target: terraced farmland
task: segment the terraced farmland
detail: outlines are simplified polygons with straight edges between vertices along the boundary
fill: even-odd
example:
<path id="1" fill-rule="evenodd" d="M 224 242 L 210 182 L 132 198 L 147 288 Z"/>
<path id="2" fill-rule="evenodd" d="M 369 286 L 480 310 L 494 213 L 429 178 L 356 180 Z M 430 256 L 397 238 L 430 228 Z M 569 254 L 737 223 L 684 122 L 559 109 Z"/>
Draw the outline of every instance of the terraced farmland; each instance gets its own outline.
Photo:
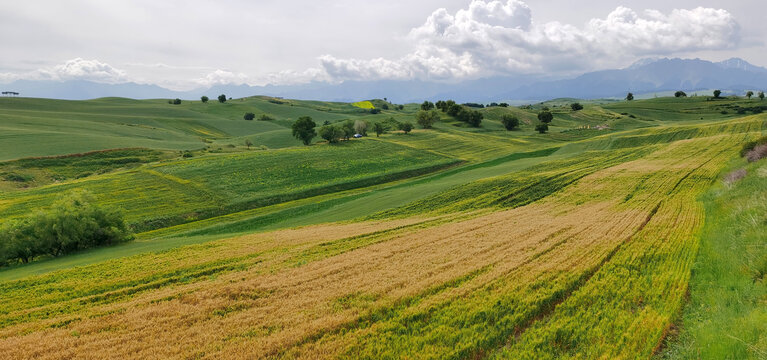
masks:
<path id="1" fill-rule="evenodd" d="M 147 227 L 134 244 L 94 251 L 68 262 L 56 259 L 0 271 L 0 358 L 145 358 L 456 358 L 640 358 L 690 356 L 683 346 L 711 337 L 685 307 L 688 293 L 706 303 L 705 280 L 697 280 L 698 251 L 715 245 L 706 194 L 716 187 L 723 171 L 738 163 L 742 144 L 764 135 L 767 115 L 725 116 L 707 121 L 682 116 L 692 101 L 663 99 L 624 104 L 588 104 L 585 112 L 564 117 L 558 126 L 576 128 L 609 120 L 626 127 L 572 136 L 564 129 L 549 135 L 533 135 L 529 128 L 507 133 L 494 122 L 478 130 L 456 127 L 447 119 L 431 130 L 301 148 L 210 154 L 184 159 L 165 159 L 60 183 L 6 192 L 0 196 L 0 215 L 10 218 L 44 205 L 64 189 L 85 188 L 107 203 L 121 205 L 132 222 Z M 738 351 L 745 358 L 757 358 L 764 353 L 765 336 L 756 334 Z M 629 121 L 619 113 L 634 110 L 650 117 L 667 112 L 682 119 Z M 749 287 L 754 309 L 764 306 L 759 287 Z M 682 319 L 695 330 L 678 340 L 674 335 Z M 699 112 L 715 116 L 714 108 L 700 100 Z M 758 270 L 761 253 L 754 253 L 751 268 Z M 764 160 L 747 168 L 758 174 Z M 756 237 L 749 238 L 754 248 L 764 245 Z M 334 104 L 333 111 L 355 111 Z M 504 109 L 485 109 L 495 117 Z M 759 175 L 750 175 L 752 189 Z M 730 195 L 743 199 L 743 190 Z M 763 313 L 748 309 L 751 317 Z"/>

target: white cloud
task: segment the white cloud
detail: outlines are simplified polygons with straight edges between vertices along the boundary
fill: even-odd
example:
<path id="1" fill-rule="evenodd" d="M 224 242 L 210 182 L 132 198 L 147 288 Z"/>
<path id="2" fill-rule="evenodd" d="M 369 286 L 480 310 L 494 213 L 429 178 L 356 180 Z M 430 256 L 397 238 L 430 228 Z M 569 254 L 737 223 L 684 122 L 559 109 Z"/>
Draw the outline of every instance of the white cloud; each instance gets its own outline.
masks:
<path id="1" fill-rule="evenodd" d="M 320 57 L 320 70 L 336 81 L 359 79 L 399 79 L 422 78 L 438 79 L 474 77 L 508 73 L 569 73 L 621 65 L 642 56 L 657 56 L 699 51 L 733 49 L 739 44 L 740 27 L 728 11 L 700 7 L 690 10 L 674 10 L 667 14 L 654 10 L 646 10 L 642 15 L 627 7 L 618 7 L 604 18 L 592 19 L 582 27 L 556 22 L 536 23 L 527 4 L 518 0 L 499 1 L 473 0 L 468 7 L 451 14 L 445 8 L 434 11 L 421 26 L 412 29 L 408 37 L 415 49 L 411 54 L 397 59 L 376 58 L 371 60 L 337 58 L 329 55 Z"/>
<path id="2" fill-rule="evenodd" d="M 111 84 L 129 82 L 126 72 L 96 60 L 88 60 L 80 58 L 76 58 L 61 64 L 25 73 L 0 73 L 0 80 L 7 82 L 21 79 L 30 80 L 48 80 L 55 81 L 84 80 L 102 83 L 107 83 Z"/>
<path id="3" fill-rule="evenodd" d="M 224 70 L 218 69 L 214 71 L 209 73 L 203 77 L 196 80 L 195 79 L 195 83 L 203 86 L 224 85 L 232 84 L 233 85 L 240 85 L 248 83 L 249 78 L 246 74 L 242 73 L 236 73 Z"/>

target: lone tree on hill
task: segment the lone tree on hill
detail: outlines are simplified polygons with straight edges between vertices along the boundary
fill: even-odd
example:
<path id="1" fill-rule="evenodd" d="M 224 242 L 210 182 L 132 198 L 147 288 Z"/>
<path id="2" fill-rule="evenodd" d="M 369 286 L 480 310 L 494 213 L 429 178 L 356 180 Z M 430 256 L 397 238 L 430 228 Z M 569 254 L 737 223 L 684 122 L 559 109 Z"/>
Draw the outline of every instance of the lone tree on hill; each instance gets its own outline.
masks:
<path id="1" fill-rule="evenodd" d="M 576 103 L 571 104 L 571 109 L 574 111 L 579 111 L 583 109 L 584 108 L 581 104 L 576 102 Z"/>
<path id="2" fill-rule="evenodd" d="M 538 115 L 538 118 L 542 123 L 547 124 L 552 122 L 553 120 L 553 115 L 550 111 L 546 110 L 543 110 L 545 111 L 541 111 Z"/>
<path id="3" fill-rule="evenodd" d="M 630 101 L 634 100 L 634 96 L 633 93 L 629 92 L 626 97 L 625 99 L 628 101 Z"/>
<path id="4" fill-rule="evenodd" d="M 406 134 L 407 134 L 413 129 L 413 125 L 411 123 L 407 122 L 403 123 L 402 122 L 399 126 L 399 129 L 405 133 Z"/>
<path id="5" fill-rule="evenodd" d="M 417 122 L 422 128 L 427 129 L 431 128 L 435 122 L 440 119 L 439 113 L 435 110 L 422 110 L 417 113 L 416 118 Z"/>
<path id="6" fill-rule="evenodd" d="M 227 99 L 226 95 L 223 94 L 218 96 L 218 100 L 220 103 L 224 103 L 228 100 Z"/>
<path id="7" fill-rule="evenodd" d="M 746 93 L 746 97 L 750 100 L 754 94 L 754 92 L 753 91 L 749 91 Z"/>
<path id="8" fill-rule="evenodd" d="M 201 102 L 203 103 L 207 103 L 209 100 L 210 99 L 206 96 L 202 96 L 201 98 Z"/>
<path id="9" fill-rule="evenodd" d="M 760 101 L 764 100 L 765 96 L 765 93 L 762 91 L 760 91 L 758 95 L 758 96 L 760 99 Z"/>
<path id="10" fill-rule="evenodd" d="M 503 115 L 501 121 L 504 126 L 506 130 L 510 131 L 519 126 L 520 121 L 519 120 L 516 116 L 510 115 L 506 114 L 508 115 Z"/>
<path id="11" fill-rule="evenodd" d="M 713 91 L 714 98 L 720 98 L 720 96 L 722 92 L 721 90 L 714 90 L 714 93 Z"/>
<path id="12" fill-rule="evenodd" d="M 244 114 L 244 120 L 254 120 L 255 118 L 255 114 L 251 112 L 248 112 Z"/>
<path id="13" fill-rule="evenodd" d="M 424 111 L 428 111 L 434 109 L 435 107 L 434 103 L 433 103 L 429 101 L 425 101 L 421 104 L 420 108 Z"/>
<path id="14" fill-rule="evenodd" d="M 536 125 L 535 130 L 542 134 L 546 133 L 548 130 L 548 125 L 544 123 L 543 123 Z"/>
<path id="15" fill-rule="evenodd" d="M 181 99 L 177 98 L 173 100 L 172 103 L 172 104 L 177 105 L 181 104 L 182 103 Z"/>
<path id="16" fill-rule="evenodd" d="M 314 137 L 316 137 L 317 134 L 315 130 L 316 125 L 312 118 L 308 116 L 301 116 L 292 126 L 292 132 L 293 136 L 302 141 L 305 145 L 309 145 Z"/>
<path id="17" fill-rule="evenodd" d="M 676 90 L 675 95 L 676 98 L 687 97 L 687 94 L 683 91 L 677 91 Z"/>

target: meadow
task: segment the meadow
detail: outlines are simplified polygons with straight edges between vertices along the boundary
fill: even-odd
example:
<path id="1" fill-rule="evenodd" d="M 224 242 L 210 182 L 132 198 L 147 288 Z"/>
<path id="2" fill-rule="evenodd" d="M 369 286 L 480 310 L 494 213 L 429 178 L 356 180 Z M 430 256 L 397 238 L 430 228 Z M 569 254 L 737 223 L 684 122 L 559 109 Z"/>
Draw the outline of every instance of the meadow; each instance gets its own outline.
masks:
<path id="1" fill-rule="evenodd" d="M 0 172 L 13 173 L 28 180 L 0 182 L 0 219 L 9 219 L 49 205 L 59 193 L 86 188 L 103 204 L 122 207 L 137 233 L 135 242 L 0 270 L 0 358 L 205 358 L 512 358 L 762 358 L 767 351 L 764 323 L 764 226 L 765 160 L 747 164 L 739 155 L 742 145 L 767 133 L 767 116 L 752 110 L 759 100 L 690 98 L 582 102 L 586 109 L 573 112 L 565 99 L 524 107 L 480 109 L 485 117 L 480 128 L 463 127 L 444 113 L 433 129 L 390 133 L 336 144 L 288 142 L 290 120 L 308 113 L 319 123 L 351 119 L 412 121 L 418 105 L 394 106 L 372 115 L 367 109 L 380 106 L 381 100 L 344 104 L 256 97 L 230 100 L 226 104 L 102 99 L 78 103 L 14 98 L 22 104 L 0 112 L 21 122 L 25 101 L 41 103 L 35 110 L 102 124 L 108 133 L 113 120 L 88 119 L 87 114 L 122 107 L 126 117 L 154 118 L 156 129 L 198 139 L 189 148 L 154 146 L 62 156 L 80 149 L 74 145 L 28 159 L 27 150 L 5 149 L 9 160 L 0 164 Z M 249 149 L 238 143 L 245 138 L 270 138 L 274 132 L 288 136 L 280 148 Z M 546 106 L 556 115 L 547 135 L 534 132 L 536 113 Z M 523 122 L 518 130 L 506 131 L 498 120 L 505 114 L 515 115 Z M 749 175 L 736 183 L 721 181 L 726 174 L 742 167 Z M 268 115 L 272 120 L 242 120 L 244 110 Z"/>

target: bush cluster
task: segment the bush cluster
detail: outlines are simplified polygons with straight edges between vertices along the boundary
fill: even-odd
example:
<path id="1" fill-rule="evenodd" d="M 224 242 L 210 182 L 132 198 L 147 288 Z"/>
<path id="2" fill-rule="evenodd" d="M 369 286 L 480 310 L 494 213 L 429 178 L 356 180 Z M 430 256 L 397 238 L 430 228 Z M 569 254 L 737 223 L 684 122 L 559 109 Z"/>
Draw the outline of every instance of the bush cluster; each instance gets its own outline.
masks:
<path id="1" fill-rule="evenodd" d="M 132 232 L 128 227 L 121 212 L 113 209 L 104 208 L 94 204 L 93 197 L 85 192 L 78 192 L 67 195 L 55 202 L 51 208 L 22 219 L 6 222 L 0 229 L 0 265 L 7 265 L 17 263 L 27 263 L 42 256 L 51 256 L 56 257 L 86 249 L 126 242 L 133 239 Z"/>

